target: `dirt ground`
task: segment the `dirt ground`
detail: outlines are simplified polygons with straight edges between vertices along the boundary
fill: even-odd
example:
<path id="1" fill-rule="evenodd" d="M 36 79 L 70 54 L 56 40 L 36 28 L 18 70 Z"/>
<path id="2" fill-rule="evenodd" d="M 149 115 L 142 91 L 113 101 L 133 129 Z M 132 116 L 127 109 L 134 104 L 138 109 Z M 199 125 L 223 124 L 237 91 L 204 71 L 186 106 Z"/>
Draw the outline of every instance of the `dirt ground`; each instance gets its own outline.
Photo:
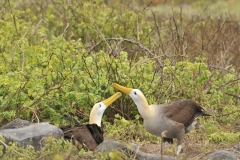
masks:
<path id="1" fill-rule="evenodd" d="M 233 147 L 238 144 L 233 145 L 221 144 L 213 144 L 206 142 L 205 142 L 202 140 L 197 140 L 191 137 L 185 137 L 184 141 L 182 145 L 183 145 L 182 151 L 179 156 L 178 159 L 197 160 L 201 160 L 208 155 L 213 152 L 219 150 L 225 150 L 236 153 L 240 155 L 240 152 L 233 148 Z M 148 142 L 150 143 L 144 143 L 139 145 L 139 149 L 144 152 L 155 154 L 160 154 L 161 144 L 156 144 L 152 143 Z M 166 144 L 164 150 L 164 155 L 167 155 L 175 157 L 176 149 L 177 151 L 177 145 L 175 140 L 174 144 Z"/>

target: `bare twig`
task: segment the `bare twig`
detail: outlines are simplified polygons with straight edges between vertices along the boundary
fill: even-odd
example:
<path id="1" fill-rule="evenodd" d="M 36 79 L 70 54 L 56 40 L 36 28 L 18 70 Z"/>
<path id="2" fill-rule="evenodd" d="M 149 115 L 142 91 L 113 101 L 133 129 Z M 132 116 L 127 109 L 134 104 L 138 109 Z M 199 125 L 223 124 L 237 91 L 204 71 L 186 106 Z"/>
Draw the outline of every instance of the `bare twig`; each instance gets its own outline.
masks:
<path id="1" fill-rule="evenodd" d="M 143 11 L 147 10 L 145 9 L 147 8 L 155 1 L 153 0 L 149 2 L 146 6 L 146 7 L 143 8 Z"/>
<path id="2" fill-rule="evenodd" d="M 218 115 L 215 117 L 221 117 L 230 115 L 235 113 L 240 112 L 240 109 L 236 110 L 235 110 L 229 113 Z"/>
<path id="3" fill-rule="evenodd" d="M 139 42 L 136 42 L 138 41 L 122 38 L 105 38 L 92 47 L 88 53 L 88 55 L 98 46 L 102 43 L 104 42 L 113 40 L 114 41 L 118 41 L 125 42 L 123 41 L 130 43 L 132 43 L 138 46 L 144 50 L 149 54 L 153 56 L 155 55 L 146 47 Z"/>
<path id="4" fill-rule="evenodd" d="M 17 95 L 20 91 L 21 90 L 26 86 L 29 81 L 26 81 L 25 83 L 20 86 L 19 87 L 16 91 L 17 92 L 13 93 L 13 95 L 9 97 L 9 98 L 4 105 L 3 103 L 2 106 L 2 110 L 1 108 L 2 112 L 5 108 L 5 107 L 9 106 L 8 105 L 11 101 L 13 97 Z"/>
<path id="5" fill-rule="evenodd" d="M 85 111 L 81 111 L 77 110 L 76 112 L 80 114 L 81 116 L 89 119 L 89 114 L 85 113 Z"/>
<path id="6" fill-rule="evenodd" d="M 162 40 L 161 36 L 160 29 L 159 25 L 158 25 L 156 16 L 151 9 L 147 9 L 150 11 L 151 11 L 152 17 L 153 15 L 154 22 L 158 37 L 159 43 L 156 44 L 160 44 L 160 47 L 159 47 L 164 55 L 165 55 L 165 50 Z M 145 13 L 147 11 L 146 9 Z"/>
<path id="7" fill-rule="evenodd" d="M 105 36 L 100 30 L 96 24 L 95 26 L 98 32 L 102 37 L 104 42 L 107 44 L 110 49 L 111 51 L 112 49 L 109 43 L 108 43 L 106 38 L 105 37 Z"/>
<path id="8" fill-rule="evenodd" d="M 135 151 L 133 159 L 135 159 L 139 151 L 139 145 L 137 145 L 137 149 Z"/>
<path id="9" fill-rule="evenodd" d="M 224 68 L 217 66 L 209 65 L 210 68 L 213 68 L 225 71 L 225 72 L 233 74 L 237 76 L 238 76 L 238 74 L 230 71 L 228 68 Z"/>
<path id="10" fill-rule="evenodd" d="M 38 110 L 36 109 L 38 108 L 34 108 L 32 111 L 33 114 L 32 119 L 32 123 L 36 117 L 37 120 L 37 123 L 41 122 L 40 121 L 37 115 Z"/>
<path id="11" fill-rule="evenodd" d="M 235 94 L 227 92 L 223 92 L 226 94 L 240 99 L 240 95 Z"/>
<path id="12" fill-rule="evenodd" d="M 25 89 L 25 87 L 29 81 L 27 81 L 19 87 L 16 91 L 16 92 L 12 94 L 6 102 L 6 103 L 2 105 L 2 111 L 6 110 L 5 109 L 5 107 L 7 107 L 9 103 L 10 103 L 14 96 L 15 96 L 20 93 L 20 92 L 24 87 Z M 0 123 L 1 123 L 7 119 L 4 117 L 2 118 Z"/>
<path id="13" fill-rule="evenodd" d="M 56 90 L 58 90 L 62 87 L 63 83 L 62 81 L 58 86 L 54 87 L 48 89 L 38 97 L 34 99 L 34 101 L 29 105 L 22 108 L 28 107 L 29 109 L 31 107 L 40 101 L 44 96 L 48 95 L 51 91 Z"/>
<path id="14" fill-rule="evenodd" d="M 135 63 L 131 68 L 131 70 L 133 70 L 139 66 L 140 66 L 150 60 L 157 59 L 162 56 L 155 56 L 152 58 L 147 58 L 140 61 L 137 62 L 139 63 Z M 163 67 L 163 66 L 162 65 L 162 67 Z"/>
<path id="15" fill-rule="evenodd" d="M 70 159 L 73 152 L 73 147 L 71 145 L 71 148 L 69 152 L 67 152 L 64 158 L 64 160 L 69 160 Z"/>
<path id="16" fill-rule="evenodd" d="M 140 31 L 139 26 L 138 17 L 137 19 L 136 25 L 137 29 L 137 41 L 141 40 L 140 39 L 139 32 Z"/>
<path id="17" fill-rule="evenodd" d="M 224 24 L 225 26 L 226 21 L 223 21 L 219 27 L 219 29 L 218 27 L 216 31 L 215 31 L 210 39 L 206 45 L 203 49 L 207 48 L 210 43 L 214 38 L 214 36 L 215 38 L 218 32 L 220 35 L 222 28 L 223 30 Z"/>
<path id="18" fill-rule="evenodd" d="M 116 108 L 116 107 L 109 106 L 111 107 L 109 108 L 111 108 L 119 113 L 120 113 L 125 116 L 129 119 L 131 119 L 128 114 L 125 113 L 117 109 Z"/>
<path id="19" fill-rule="evenodd" d="M 32 159 L 32 158 L 19 152 L 12 148 L 10 149 L 12 150 L 16 153 L 22 156 L 26 157 L 30 159 Z M 4 145 L 6 148 L 9 147 L 8 145 L 1 140 L 0 139 L 0 143 Z"/>
<path id="20" fill-rule="evenodd" d="M 12 15 L 15 28 L 17 35 L 20 36 L 19 32 L 18 31 L 16 20 L 15 16 L 12 11 L 12 8 L 9 0 L 6 1 L 8 2 L 10 9 L 11 15 Z"/>
<path id="21" fill-rule="evenodd" d="M 21 112 L 23 108 L 30 108 L 41 100 L 44 96 L 48 95 L 51 91 L 55 90 L 59 90 L 63 85 L 65 83 L 61 82 L 58 86 L 54 87 L 48 89 L 38 97 L 34 99 L 32 103 L 30 105 L 22 107 L 21 108 L 16 114 L 17 117 Z"/>
<path id="22" fill-rule="evenodd" d="M 240 78 L 238 78 L 233 80 L 232 80 L 225 83 L 220 86 L 219 85 L 219 89 L 220 89 L 226 86 L 237 82 L 240 81 Z"/>
<path id="23" fill-rule="evenodd" d="M 83 60 L 84 64 L 85 67 L 87 72 L 95 86 L 97 86 L 94 80 L 94 79 L 91 74 L 87 66 L 86 61 L 87 60 Z M 82 58 L 85 59 L 85 56 L 83 54 Z"/>
<path id="24" fill-rule="evenodd" d="M 67 25 L 64 30 L 63 32 L 63 36 L 65 34 L 69 27 L 69 23 L 67 23 Z"/>

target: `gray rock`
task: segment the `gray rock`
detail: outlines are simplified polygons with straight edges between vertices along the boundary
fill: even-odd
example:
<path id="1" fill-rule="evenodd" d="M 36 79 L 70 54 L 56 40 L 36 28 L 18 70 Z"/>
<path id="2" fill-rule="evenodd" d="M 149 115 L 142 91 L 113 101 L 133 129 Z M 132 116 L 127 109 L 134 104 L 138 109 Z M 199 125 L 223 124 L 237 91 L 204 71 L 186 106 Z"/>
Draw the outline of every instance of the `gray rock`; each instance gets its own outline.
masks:
<path id="1" fill-rule="evenodd" d="M 132 157 L 135 157 L 135 159 L 140 160 L 145 160 L 143 159 L 152 160 L 158 160 L 160 159 L 160 155 L 158 154 L 152 154 L 143 152 L 139 150 L 136 144 L 130 144 L 130 147 L 127 146 L 129 145 L 126 145 L 120 142 L 111 140 L 105 140 L 97 147 L 95 151 L 98 152 L 110 152 L 117 149 L 120 149 Z M 175 158 L 171 156 L 168 156 L 164 155 L 164 160 L 175 160 Z M 127 149 L 130 148 L 132 149 Z"/>
<path id="2" fill-rule="evenodd" d="M 43 138 L 48 136 L 51 135 L 55 138 L 59 139 L 59 138 L 63 137 L 63 133 L 62 130 L 55 126 L 47 123 L 37 123 L 35 124 L 31 124 L 27 126 L 21 127 L 23 128 L 6 129 L 0 130 L 0 136 L 3 136 L 5 139 L 7 144 L 8 143 L 13 141 L 17 141 L 20 146 L 24 146 L 25 147 L 28 145 L 32 145 L 36 151 L 41 150 L 44 141 Z"/>
<path id="3" fill-rule="evenodd" d="M 128 149 L 125 147 L 127 146 L 117 141 L 109 140 L 105 140 L 100 144 L 99 144 L 95 151 L 97 152 L 101 151 L 99 152 L 112 151 L 118 149 L 123 149 L 121 150 Z"/>
<path id="4" fill-rule="evenodd" d="M 235 153 L 224 150 L 219 150 L 221 151 L 217 151 L 212 153 L 205 158 L 205 160 L 236 160 L 240 159 L 240 156 Z"/>
<path id="5" fill-rule="evenodd" d="M 1 127 L 0 130 L 7 129 L 21 128 L 25 126 L 27 126 L 31 124 L 32 123 L 26 120 L 23 120 L 19 118 L 18 118 L 16 119 L 15 119 L 9 123 Z"/>
<path id="6" fill-rule="evenodd" d="M 234 150 L 235 149 L 238 151 L 240 151 L 240 142 L 238 145 L 234 146 Z"/>

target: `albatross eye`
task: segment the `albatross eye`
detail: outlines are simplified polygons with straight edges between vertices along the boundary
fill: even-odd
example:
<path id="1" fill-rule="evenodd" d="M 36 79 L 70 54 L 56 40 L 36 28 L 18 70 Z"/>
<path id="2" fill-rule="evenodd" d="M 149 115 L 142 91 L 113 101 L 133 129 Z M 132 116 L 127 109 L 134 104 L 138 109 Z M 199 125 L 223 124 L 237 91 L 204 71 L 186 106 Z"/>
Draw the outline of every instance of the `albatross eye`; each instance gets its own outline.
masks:
<path id="1" fill-rule="evenodd" d="M 137 95 L 136 91 L 134 91 L 134 94 Z"/>
<path id="2" fill-rule="evenodd" d="M 101 107 L 101 104 L 98 105 Z"/>

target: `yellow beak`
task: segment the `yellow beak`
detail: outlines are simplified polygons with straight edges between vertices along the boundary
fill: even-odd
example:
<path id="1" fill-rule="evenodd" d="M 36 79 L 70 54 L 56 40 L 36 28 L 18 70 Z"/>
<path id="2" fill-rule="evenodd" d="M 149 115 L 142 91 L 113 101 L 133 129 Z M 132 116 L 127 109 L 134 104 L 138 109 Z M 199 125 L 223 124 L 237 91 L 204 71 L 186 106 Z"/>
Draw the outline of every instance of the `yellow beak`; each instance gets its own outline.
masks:
<path id="1" fill-rule="evenodd" d="M 116 92 L 116 93 L 107 99 L 103 101 L 102 102 L 108 107 L 109 106 L 120 97 L 122 96 L 121 92 Z"/>
<path id="2" fill-rule="evenodd" d="M 132 89 L 133 88 L 130 88 L 124 87 L 116 83 L 113 83 L 113 86 L 114 88 L 119 90 L 128 95 L 131 93 Z"/>

